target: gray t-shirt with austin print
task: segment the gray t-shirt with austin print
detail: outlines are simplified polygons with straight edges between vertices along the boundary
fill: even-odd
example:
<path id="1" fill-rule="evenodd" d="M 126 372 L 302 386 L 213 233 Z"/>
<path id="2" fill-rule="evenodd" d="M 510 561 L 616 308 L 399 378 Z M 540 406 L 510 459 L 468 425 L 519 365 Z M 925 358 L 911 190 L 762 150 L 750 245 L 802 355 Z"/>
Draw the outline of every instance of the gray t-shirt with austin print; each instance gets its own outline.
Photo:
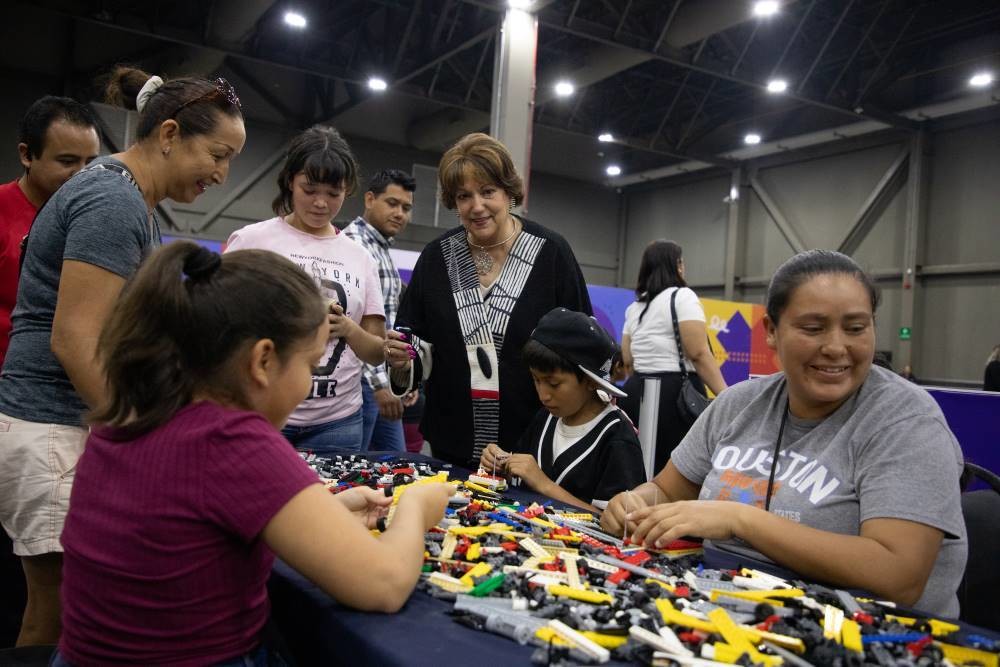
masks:
<path id="1" fill-rule="evenodd" d="M 963 465 L 962 452 L 938 405 L 926 391 L 875 365 L 859 391 L 826 419 L 810 422 L 789 416 L 777 463 L 770 512 L 790 520 L 835 533 L 858 535 L 863 521 L 875 518 L 896 518 L 927 524 L 946 534 L 935 565 L 916 609 L 955 618 L 959 611 L 956 593 L 966 564 L 967 544 L 958 481 Z M 782 372 L 770 376 L 737 384 L 724 391 L 694 425 L 671 458 L 681 475 L 702 487 L 699 499 L 737 501 L 763 508 L 778 430 L 786 407 L 786 383 Z M 768 560 L 741 541 L 716 542 L 716 546 L 760 559 Z"/>

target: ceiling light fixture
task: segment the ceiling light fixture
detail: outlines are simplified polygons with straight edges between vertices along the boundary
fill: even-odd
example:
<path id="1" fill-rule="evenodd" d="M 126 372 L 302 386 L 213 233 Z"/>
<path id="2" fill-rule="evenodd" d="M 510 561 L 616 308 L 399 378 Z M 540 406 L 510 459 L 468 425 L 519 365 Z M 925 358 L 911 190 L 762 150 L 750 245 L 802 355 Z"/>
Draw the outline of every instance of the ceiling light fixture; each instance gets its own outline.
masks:
<path id="1" fill-rule="evenodd" d="M 384 79 L 377 77 L 370 77 L 367 84 L 370 90 L 381 92 L 384 91 L 388 88 L 388 84 Z"/>
<path id="2" fill-rule="evenodd" d="M 512 9 L 516 9 L 525 10 L 529 9 L 533 5 L 533 0 L 508 0 L 508 7 Z"/>
<path id="3" fill-rule="evenodd" d="M 788 87 L 787 81 L 783 79 L 770 79 L 767 84 L 767 90 L 769 93 L 776 94 L 782 93 L 786 91 Z"/>
<path id="4" fill-rule="evenodd" d="M 994 80 L 994 75 L 988 71 L 981 71 L 974 74 L 969 80 L 969 85 L 973 87 L 984 88 L 992 84 Z"/>
<path id="5" fill-rule="evenodd" d="M 606 174 L 613 177 L 618 176 L 622 173 L 621 167 L 617 165 L 608 165 L 605 170 Z"/>
<path id="6" fill-rule="evenodd" d="M 748 133 L 744 138 L 744 142 L 748 145 L 756 145 L 761 143 L 761 135 L 754 133 Z"/>
<path id="7" fill-rule="evenodd" d="M 284 22 L 288 25 L 295 28 L 301 29 L 306 27 L 307 23 L 306 17 L 296 11 L 287 11 L 284 15 Z"/>
<path id="8" fill-rule="evenodd" d="M 598 137 L 598 141 L 606 143 L 615 141 L 612 134 L 607 132 L 603 132 Z"/>
<path id="9" fill-rule="evenodd" d="M 776 0 L 758 0 L 753 7 L 753 12 L 755 16 L 762 17 L 772 16 L 780 10 L 780 3 Z"/>
<path id="10" fill-rule="evenodd" d="M 562 97 L 567 97 L 572 95 L 575 91 L 575 87 L 570 81 L 562 80 L 555 83 L 554 90 L 557 96 Z"/>

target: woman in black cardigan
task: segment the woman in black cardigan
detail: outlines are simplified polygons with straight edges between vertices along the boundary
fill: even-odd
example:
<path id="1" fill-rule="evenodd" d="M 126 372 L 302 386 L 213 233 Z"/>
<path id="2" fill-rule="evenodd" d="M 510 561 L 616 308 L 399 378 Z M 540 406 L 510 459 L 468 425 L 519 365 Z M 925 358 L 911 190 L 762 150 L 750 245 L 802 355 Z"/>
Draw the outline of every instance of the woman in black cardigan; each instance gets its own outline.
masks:
<path id="1" fill-rule="evenodd" d="M 412 333 L 409 342 L 391 336 L 386 343 L 386 357 L 392 367 L 393 389 L 400 395 L 424 382 L 426 405 L 420 428 L 437 458 L 475 468 L 484 447 L 491 442 L 510 450 L 540 407 L 530 374 L 521 364 L 520 351 L 541 316 L 558 306 L 591 314 L 592 310 L 583 275 L 567 242 L 559 235 L 511 212 L 523 195 L 522 182 L 504 145 L 486 134 L 476 133 L 462 138 L 444 154 L 438 169 L 442 203 L 449 209 L 456 209 L 461 225 L 429 243 L 421 253 L 396 318 L 396 328 Z"/>

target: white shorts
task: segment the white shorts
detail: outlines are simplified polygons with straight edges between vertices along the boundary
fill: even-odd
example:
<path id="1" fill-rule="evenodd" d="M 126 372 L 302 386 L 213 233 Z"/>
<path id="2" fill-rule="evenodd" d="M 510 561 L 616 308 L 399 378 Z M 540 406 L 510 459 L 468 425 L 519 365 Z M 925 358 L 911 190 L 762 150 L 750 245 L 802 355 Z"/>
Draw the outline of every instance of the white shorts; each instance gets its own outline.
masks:
<path id="1" fill-rule="evenodd" d="M 80 427 L 29 422 L 0 413 L 0 522 L 12 540 L 14 553 L 19 556 L 31 556 L 62 551 L 60 537 L 68 510 L 71 489 L 77 462 L 83 450 L 89 430 Z"/>

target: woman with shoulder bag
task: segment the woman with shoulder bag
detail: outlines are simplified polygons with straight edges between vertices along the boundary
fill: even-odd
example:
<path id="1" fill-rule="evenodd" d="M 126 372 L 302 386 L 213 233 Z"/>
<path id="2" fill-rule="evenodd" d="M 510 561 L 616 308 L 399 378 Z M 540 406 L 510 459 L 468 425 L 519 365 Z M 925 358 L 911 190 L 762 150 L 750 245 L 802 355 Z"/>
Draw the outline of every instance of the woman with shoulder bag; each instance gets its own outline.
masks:
<path id="1" fill-rule="evenodd" d="M 681 246 L 671 241 L 660 240 L 650 243 L 643 255 L 636 288 L 636 301 L 627 308 L 622 340 L 623 361 L 631 376 L 624 387 L 629 397 L 618 401 L 633 422 L 639 424 L 639 411 L 646 377 L 655 377 L 661 380 L 658 427 L 656 437 L 655 469 L 661 469 L 692 424 L 699 395 L 704 402 L 705 384 L 717 395 L 727 387 L 708 343 L 704 312 L 696 294 L 686 285 Z M 695 404 L 685 410 L 681 403 Z"/>

